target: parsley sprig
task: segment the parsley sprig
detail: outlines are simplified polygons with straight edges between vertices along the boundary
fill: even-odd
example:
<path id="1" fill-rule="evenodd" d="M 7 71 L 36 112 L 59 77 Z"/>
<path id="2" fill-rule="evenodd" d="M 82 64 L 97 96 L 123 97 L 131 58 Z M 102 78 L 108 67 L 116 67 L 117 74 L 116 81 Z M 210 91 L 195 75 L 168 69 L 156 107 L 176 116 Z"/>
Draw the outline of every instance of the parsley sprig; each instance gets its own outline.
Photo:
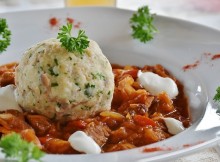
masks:
<path id="1" fill-rule="evenodd" d="M 148 6 L 144 6 L 136 10 L 138 11 L 134 13 L 130 19 L 130 22 L 132 30 L 132 37 L 139 40 L 144 43 L 153 39 L 154 35 L 157 31 L 156 27 L 153 25 L 153 21 L 154 19 L 152 15 L 149 10 Z"/>
<path id="2" fill-rule="evenodd" d="M 213 99 L 214 101 L 220 103 L 220 86 L 216 89 L 216 93 Z M 220 115 L 220 109 L 219 104 L 216 112 L 218 115 Z"/>
<path id="3" fill-rule="evenodd" d="M 85 31 L 83 30 L 79 30 L 78 35 L 77 37 L 72 37 L 71 32 L 72 28 L 72 24 L 68 23 L 66 26 L 62 26 L 60 29 L 61 32 L 59 33 L 58 34 L 57 38 L 61 40 L 60 41 L 63 47 L 64 47 L 70 52 L 78 52 L 82 55 L 85 49 L 89 46 L 89 42 L 88 38 L 85 34 Z"/>
<path id="4" fill-rule="evenodd" d="M 219 102 L 220 102 L 220 86 L 216 89 L 216 93 L 213 99 L 214 101 Z"/>
<path id="5" fill-rule="evenodd" d="M 32 159 L 40 162 L 41 161 L 40 159 L 44 154 L 37 146 L 22 139 L 20 135 L 16 133 L 12 133 L 10 134 L 5 136 L 1 138 L 0 143 L 0 147 L 2 152 L 5 153 L 6 158 L 11 158 L 16 160 L 19 162 L 27 162 Z"/>
<path id="6" fill-rule="evenodd" d="M 11 39 L 10 35 L 11 37 L 11 32 L 8 28 L 8 26 L 6 20 L 7 19 L 1 18 L 0 19 L 0 53 L 6 50 L 6 49 L 10 44 Z"/>

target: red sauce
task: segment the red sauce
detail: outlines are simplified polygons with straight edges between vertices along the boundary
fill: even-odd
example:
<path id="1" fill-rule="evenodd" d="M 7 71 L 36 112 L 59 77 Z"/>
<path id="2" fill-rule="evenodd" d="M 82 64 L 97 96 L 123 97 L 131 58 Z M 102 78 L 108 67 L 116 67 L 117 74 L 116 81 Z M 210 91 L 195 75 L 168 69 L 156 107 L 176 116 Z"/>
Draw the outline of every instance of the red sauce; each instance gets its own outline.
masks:
<path id="1" fill-rule="evenodd" d="M 150 148 L 146 148 L 142 151 L 145 152 L 151 152 L 162 151 L 163 149 L 159 147 L 154 147 Z"/>
<path id="2" fill-rule="evenodd" d="M 144 148 L 143 152 L 148 153 L 149 152 L 164 151 L 171 151 L 175 149 L 179 149 L 178 148 L 164 147 L 150 147 L 148 148 Z M 181 147 L 186 148 L 191 147 L 196 145 L 199 144 L 203 143 L 205 141 L 198 141 L 198 142 L 191 144 L 185 144 Z"/>
<path id="3" fill-rule="evenodd" d="M 115 88 L 111 107 L 111 111 L 98 114 L 96 116 L 85 119 L 68 120 L 68 115 L 65 119 L 57 121 L 44 116 L 30 113 L 22 113 L 14 110 L 0 113 L 1 115 L 6 114 L 11 114 L 9 118 L 0 120 L 0 133 L 14 131 L 18 133 L 22 131 L 30 128 L 35 131 L 29 131 L 25 135 L 24 139 L 36 139 L 32 141 L 42 145 L 42 150 L 48 153 L 57 154 L 77 154 L 79 153 L 70 146 L 68 139 L 71 134 L 79 130 L 83 131 L 93 138 L 101 148 L 103 152 L 111 152 L 135 148 L 164 140 L 172 136 L 168 131 L 162 117 L 172 117 L 181 121 L 184 125 L 184 127 L 189 127 L 191 122 L 190 117 L 188 101 L 185 95 L 183 85 L 165 69 L 163 66 L 159 65 L 152 66 L 146 65 L 142 68 L 128 65 L 124 66 L 112 65 L 115 78 Z M 179 94 L 173 101 L 164 93 L 157 96 L 153 96 L 144 89 L 141 86 L 137 81 L 137 70 L 153 72 L 163 77 L 170 77 L 175 81 L 178 87 Z M 161 151 L 169 151 L 173 149 L 167 147 L 147 147 L 142 151 L 146 152 Z M 3 65 L 1 65 L 3 74 L 10 70 Z M 13 65 L 11 70 L 13 73 L 14 71 Z"/>
<path id="4" fill-rule="evenodd" d="M 173 149 L 171 148 L 166 148 L 156 147 L 152 147 L 150 148 L 146 148 L 142 151 L 145 152 L 150 152 L 163 151 L 170 151 Z"/>
<path id="5" fill-rule="evenodd" d="M 67 23 L 69 23 L 73 24 L 74 23 L 74 19 L 69 17 L 66 18 Z"/>
<path id="6" fill-rule="evenodd" d="M 196 62 L 192 64 L 188 64 L 182 67 L 184 68 L 181 68 L 185 71 L 196 68 L 199 64 L 200 62 L 198 59 Z"/>
<path id="7" fill-rule="evenodd" d="M 193 144 L 184 144 L 183 147 L 185 148 L 197 145 L 203 143 L 205 141 L 199 141 Z"/>
<path id="8" fill-rule="evenodd" d="M 49 19 L 49 24 L 50 22 L 51 27 L 57 26 L 59 22 L 59 20 L 55 17 L 53 17 Z"/>
<path id="9" fill-rule="evenodd" d="M 55 17 L 53 17 L 49 19 L 49 23 L 51 27 L 59 27 L 61 23 L 60 24 L 61 20 L 63 24 L 63 21 L 68 23 L 73 24 L 73 28 L 80 28 L 81 26 L 81 22 L 77 21 L 74 19 L 70 17 L 66 17 L 65 19 L 59 19 Z"/>
<path id="10" fill-rule="evenodd" d="M 79 21 L 78 23 L 74 25 L 74 28 L 80 28 L 81 23 Z"/>
<path id="11" fill-rule="evenodd" d="M 211 60 L 213 60 L 220 59 L 220 54 L 216 54 L 212 56 Z"/>
<path id="12" fill-rule="evenodd" d="M 211 63 L 211 66 L 213 66 L 213 63 L 212 65 L 211 62 L 212 61 L 218 59 L 220 59 L 220 53 L 216 54 L 212 55 L 214 54 L 207 52 L 209 53 L 204 53 L 201 57 L 201 58 L 196 61 L 194 61 L 196 62 L 192 64 L 188 64 L 182 67 L 183 71 L 185 71 L 193 69 L 197 67 L 198 67 L 199 64 L 208 64 L 210 65 Z"/>
<path id="13" fill-rule="evenodd" d="M 210 53 L 204 53 L 204 56 L 207 57 L 213 55 Z"/>

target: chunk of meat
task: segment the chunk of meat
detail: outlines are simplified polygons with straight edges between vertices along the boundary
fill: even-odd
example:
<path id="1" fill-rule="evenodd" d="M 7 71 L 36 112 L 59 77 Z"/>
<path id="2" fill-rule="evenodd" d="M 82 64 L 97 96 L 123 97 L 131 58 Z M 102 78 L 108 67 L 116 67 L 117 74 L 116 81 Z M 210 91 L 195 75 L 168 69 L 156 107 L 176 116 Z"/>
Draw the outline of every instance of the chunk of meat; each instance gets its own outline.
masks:
<path id="1" fill-rule="evenodd" d="M 118 86 L 118 88 L 121 92 L 122 97 L 124 101 L 126 101 L 132 98 L 134 96 L 132 95 L 135 91 L 135 90 L 132 86 L 133 82 L 134 84 L 134 79 L 129 75 L 127 75 L 123 77 L 121 81 L 119 81 Z"/>
<path id="2" fill-rule="evenodd" d="M 21 112 L 17 110 L 11 109 L 7 110 L 6 109 L 5 113 L 8 114 L 6 113 L 14 115 L 16 117 L 17 117 L 22 120 L 25 120 L 25 113 Z"/>
<path id="3" fill-rule="evenodd" d="M 169 137 L 170 137 L 170 135 L 166 133 L 162 130 L 158 128 L 144 128 L 144 133 L 143 135 L 144 139 L 143 137 L 144 141 L 142 141 L 146 144 L 149 144 L 163 140 Z"/>
<path id="4" fill-rule="evenodd" d="M 142 103 L 143 105 L 140 107 L 143 108 L 144 108 L 145 114 L 148 110 L 148 109 L 151 105 L 154 99 L 154 97 L 150 96 L 145 90 L 141 91 L 143 90 L 139 91 L 136 91 L 135 96 L 134 98 L 126 102 L 125 102 L 118 108 L 119 112 L 123 113 L 125 116 L 131 109 L 131 111 L 134 110 L 134 104 L 137 104 L 140 105 L 135 108 L 141 108 L 139 107 Z M 138 114 L 141 114 L 138 110 L 134 111 Z"/>
<path id="5" fill-rule="evenodd" d="M 111 132 L 111 135 L 109 139 L 110 142 L 116 144 L 118 143 L 122 140 L 127 138 L 128 134 L 125 127 L 120 127 L 120 128 Z"/>
<path id="6" fill-rule="evenodd" d="M 50 129 L 52 124 L 50 123 L 49 119 L 41 115 L 27 115 L 27 119 L 29 123 L 36 132 L 38 136 L 42 136 L 46 134 L 49 130 Z"/>
<path id="7" fill-rule="evenodd" d="M 11 63 L 5 64 L 1 66 L 0 67 L 0 77 L 1 79 L 1 75 L 6 72 L 14 72 L 16 67 L 17 67 L 18 63 L 17 62 L 13 62 Z"/>
<path id="8" fill-rule="evenodd" d="M 14 76 L 15 76 L 14 72 L 6 72 L 2 74 L 2 78 L 0 80 L 0 86 L 2 87 L 6 86 L 10 84 L 15 84 Z"/>
<path id="9" fill-rule="evenodd" d="M 0 66 L 0 87 L 6 86 L 6 85 L 10 84 L 14 84 L 14 73 L 15 69 L 18 64 L 19 63 L 12 62 L 14 63 L 7 64 Z"/>
<path id="10" fill-rule="evenodd" d="M 47 138 L 49 139 L 45 142 L 44 147 L 44 151 L 45 149 L 48 153 L 57 154 L 76 154 L 80 152 L 78 152 L 72 148 L 69 142 L 67 141 L 55 138 Z"/>
<path id="11" fill-rule="evenodd" d="M 159 103 L 158 101 L 159 112 L 165 112 L 165 113 L 169 112 L 174 111 L 173 101 L 172 101 L 166 93 L 162 93 L 158 95 L 158 97 Z"/>
<path id="12" fill-rule="evenodd" d="M 144 131 L 144 136 L 145 138 L 144 139 L 146 144 L 148 144 L 156 142 L 160 140 L 160 138 L 159 138 L 157 133 L 151 128 L 145 128 Z"/>
<path id="13" fill-rule="evenodd" d="M 4 114 L 0 114 L 0 127 L 2 127 L 7 130 L 10 132 L 11 131 L 17 132 L 21 132 L 23 130 L 32 128 L 25 122 L 25 121 L 14 115 L 7 113 L 2 113 Z M 1 132 L 4 133 L 6 132 Z"/>
<path id="14" fill-rule="evenodd" d="M 84 131 L 88 136 L 92 137 L 99 146 L 103 146 L 106 142 L 107 141 L 110 134 L 110 130 L 107 126 L 100 122 L 95 123 L 93 122 L 92 122 L 88 124 Z"/>

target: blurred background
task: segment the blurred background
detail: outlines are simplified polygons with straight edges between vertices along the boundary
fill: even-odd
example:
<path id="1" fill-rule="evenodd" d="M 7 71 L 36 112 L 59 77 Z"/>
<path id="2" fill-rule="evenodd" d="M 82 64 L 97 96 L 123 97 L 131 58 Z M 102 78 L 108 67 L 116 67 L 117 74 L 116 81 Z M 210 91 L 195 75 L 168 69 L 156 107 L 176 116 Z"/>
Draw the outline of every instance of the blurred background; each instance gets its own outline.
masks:
<path id="1" fill-rule="evenodd" d="M 139 7 L 147 4 L 150 8 L 152 13 L 156 13 L 156 14 L 178 18 L 187 20 L 199 23 L 216 29 L 220 30 L 220 0 L 116 0 L 114 7 L 126 9 L 135 10 Z M 0 13 L 7 12 L 22 10 L 42 9 L 49 8 L 62 8 L 66 6 L 64 0 L 0 0 Z M 97 0 L 88 0 L 86 1 L 92 2 L 99 1 Z M 86 0 L 77 0 L 81 3 Z M 115 1 L 113 0 L 104 0 L 107 1 Z M 68 1 L 75 1 L 73 0 L 65 0 Z"/>

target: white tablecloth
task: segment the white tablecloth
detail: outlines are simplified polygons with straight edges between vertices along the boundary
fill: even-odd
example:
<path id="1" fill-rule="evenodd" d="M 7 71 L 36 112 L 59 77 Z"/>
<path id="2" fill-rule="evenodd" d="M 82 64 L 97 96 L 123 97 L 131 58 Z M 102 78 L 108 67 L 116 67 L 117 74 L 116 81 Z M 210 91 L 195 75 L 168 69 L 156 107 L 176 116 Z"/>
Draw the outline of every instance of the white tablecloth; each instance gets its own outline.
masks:
<path id="1" fill-rule="evenodd" d="M 122 8 L 134 10 L 143 5 L 147 5 L 151 8 L 151 12 L 156 13 L 162 15 L 174 17 L 184 19 L 198 23 L 220 30 L 220 0 L 147 0 L 143 1 L 139 0 L 117 0 L 117 8 Z M 28 10 L 34 9 L 53 8 L 57 8 L 64 7 L 64 3 L 63 0 L 0 0 L 0 13 L 13 11 Z M 197 153 L 174 160 L 174 162 L 220 162 L 220 157 L 218 153 L 220 148 L 208 148 L 208 149 L 201 151 Z"/>

